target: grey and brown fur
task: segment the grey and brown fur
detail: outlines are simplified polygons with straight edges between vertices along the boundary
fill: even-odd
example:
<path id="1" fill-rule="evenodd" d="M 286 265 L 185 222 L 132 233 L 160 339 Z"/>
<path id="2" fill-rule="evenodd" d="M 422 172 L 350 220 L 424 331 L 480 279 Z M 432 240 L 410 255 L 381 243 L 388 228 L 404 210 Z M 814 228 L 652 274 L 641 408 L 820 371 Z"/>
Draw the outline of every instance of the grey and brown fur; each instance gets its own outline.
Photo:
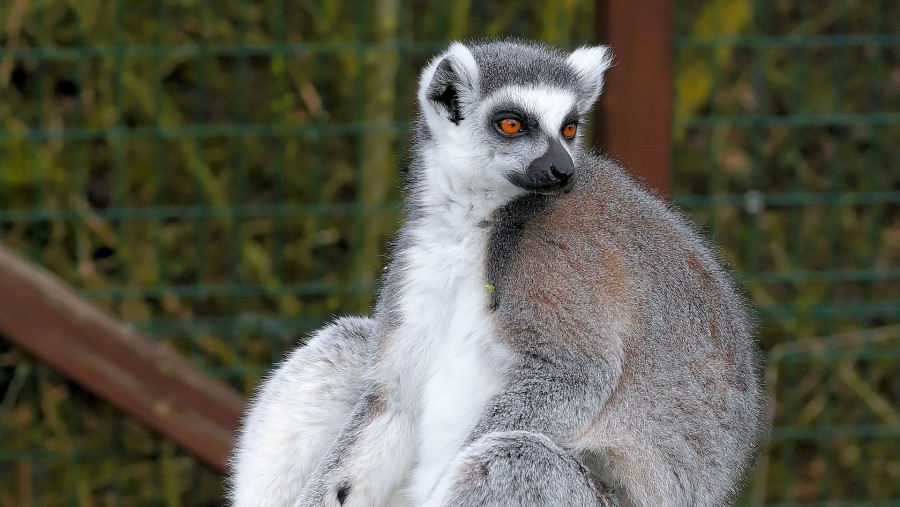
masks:
<path id="1" fill-rule="evenodd" d="M 319 332 L 305 349 L 297 350 L 265 384 L 250 411 L 236 451 L 232 496 L 237 506 L 383 505 L 508 506 L 564 505 L 581 507 L 722 506 L 735 497 L 762 430 L 760 380 L 752 327 L 744 300 L 710 247 L 683 217 L 643 189 L 619 166 L 534 125 L 530 136 L 508 141 L 496 135 L 478 104 L 513 85 L 525 89 L 572 90 L 575 100 L 568 106 L 581 121 L 599 93 L 602 79 L 556 50 L 516 40 L 453 47 L 431 64 L 420 85 L 422 115 L 414 145 L 405 223 L 398 236 L 373 318 L 341 320 Z M 428 441 L 442 437 L 423 413 L 454 413 L 427 389 L 442 375 L 452 375 L 454 364 L 439 351 L 461 352 L 452 329 L 476 329 L 467 339 L 485 351 L 457 364 L 489 379 L 494 364 L 499 385 L 473 407 L 478 411 L 434 483 L 428 481 Z M 435 226 L 454 232 L 455 219 L 480 263 L 463 272 L 417 272 L 425 251 L 441 260 L 455 240 L 433 233 L 434 249 L 421 244 Z M 453 153 L 440 143 L 471 138 L 473 153 L 487 153 L 483 180 L 460 161 L 460 174 L 433 184 L 434 153 Z M 559 142 L 574 164 L 574 181 L 554 187 L 546 174 L 535 174 L 533 163 Z M 437 298 L 422 311 L 445 304 L 447 326 L 428 327 L 427 316 L 410 311 L 409 292 Z M 457 384 L 438 384 L 451 400 Z M 508 198 L 484 199 L 495 188 Z M 468 290 L 470 278 L 485 292 Z M 487 173 L 493 167 L 504 167 L 502 176 Z M 472 314 L 457 316 L 454 307 Z"/>

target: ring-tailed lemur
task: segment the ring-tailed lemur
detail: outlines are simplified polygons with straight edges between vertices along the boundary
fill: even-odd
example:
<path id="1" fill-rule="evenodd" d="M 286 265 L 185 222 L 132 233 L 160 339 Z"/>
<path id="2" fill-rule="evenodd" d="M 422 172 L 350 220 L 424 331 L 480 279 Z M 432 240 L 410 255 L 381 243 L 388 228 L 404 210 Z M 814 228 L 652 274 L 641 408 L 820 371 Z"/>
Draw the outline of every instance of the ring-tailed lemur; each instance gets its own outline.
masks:
<path id="1" fill-rule="evenodd" d="M 534 506 L 721 506 L 734 495 L 761 430 L 761 396 L 752 331 L 743 300 L 709 248 L 687 222 L 633 182 L 619 166 L 582 150 L 579 127 L 598 96 L 611 58 L 606 47 L 585 47 L 566 55 L 540 45 L 505 41 L 466 45 L 456 43 L 429 64 L 421 76 L 406 218 L 385 276 L 374 318 L 342 318 L 317 333 L 267 379 L 248 413 L 234 460 L 233 499 L 236 506 Z"/>

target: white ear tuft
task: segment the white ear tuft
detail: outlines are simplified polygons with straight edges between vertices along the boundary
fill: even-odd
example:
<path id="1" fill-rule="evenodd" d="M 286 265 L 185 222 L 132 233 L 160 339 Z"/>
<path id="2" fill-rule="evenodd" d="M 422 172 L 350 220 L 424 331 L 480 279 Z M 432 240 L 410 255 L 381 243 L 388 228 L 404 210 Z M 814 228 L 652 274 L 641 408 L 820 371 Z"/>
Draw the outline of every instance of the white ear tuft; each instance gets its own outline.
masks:
<path id="1" fill-rule="evenodd" d="M 579 98 L 579 109 L 583 113 L 590 109 L 601 93 L 604 81 L 605 72 L 612 65 L 613 57 L 612 52 L 608 46 L 597 45 L 599 46 L 584 46 L 571 53 L 567 58 L 567 62 L 575 71 L 578 78 Z"/>
<path id="2" fill-rule="evenodd" d="M 463 118 L 462 109 L 476 100 L 478 93 L 478 70 L 476 62 L 469 48 L 459 42 L 454 42 L 444 53 L 433 59 L 420 75 L 418 95 L 420 108 L 427 121 L 431 124 L 442 116 L 457 125 Z"/>

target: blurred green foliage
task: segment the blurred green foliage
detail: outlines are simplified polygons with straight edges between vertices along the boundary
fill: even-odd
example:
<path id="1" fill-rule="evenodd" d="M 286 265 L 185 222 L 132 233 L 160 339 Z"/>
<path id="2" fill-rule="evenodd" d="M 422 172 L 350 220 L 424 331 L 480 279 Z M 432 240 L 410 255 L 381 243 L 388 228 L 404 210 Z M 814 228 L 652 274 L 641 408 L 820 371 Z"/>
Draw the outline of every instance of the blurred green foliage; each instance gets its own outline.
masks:
<path id="1" fill-rule="evenodd" d="M 592 2 L 418 2 L 202 1 L 13 0 L 0 4 L 0 240 L 62 277 L 91 299 L 152 337 L 172 344 L 200 366 L 249 395 L 259 376 L 306 332 L 336 314 L 368 312 L 387 242 L 398 223 L 399 181 L 419 69 L 452 38 L 506 35 L 539 38 L 561 46 L 592 40 L 595 14 Z M 0 341 L 0 505 L 194 505 L 220 503 L 222 485 L 215 473 L 99 400 Z"/>
<path id="2" fill-rule="evenodd" d="M 900 321 L 900 53 L 900 2 L 868 1 L 717 1 L 679 2 L 677 13 L 673 181 L 675 201 L 704 226 L 737 271 L 758 311 L 762 348 L 768 352 L 767 382 L 775 402 L 772 411 L 773 431 L 748 491 L 751 505 L 900 505 Z"/>
<path id="3" fill-rule="evenodd" d="M 500 35 L 526 36 L 568 48 L 596 40 L 596 2 L 357 1 L 7 0 L 0 5 L 0 241 L 53 271 L 93 300 L 151 337 L 172 344 L 205 370 L 249 394 L 260 376 L 307 332 L 337 313 L 366 313 L 397 217 L 402 171 L 418 70 L 448 39 Z M 674 200 L 704 226 L 738 273 L 759 311 L 761 343 L 768 352 L 775 429 L 745 500 L 756 505 L 900 505 L 900 328 L 900 150 L 900 4 L 886 0 L 686 0 L 676 3 Z M 197 460 L 0 340 L 0 505 L 208 505 L 221 503 L 222 481 Z"/>

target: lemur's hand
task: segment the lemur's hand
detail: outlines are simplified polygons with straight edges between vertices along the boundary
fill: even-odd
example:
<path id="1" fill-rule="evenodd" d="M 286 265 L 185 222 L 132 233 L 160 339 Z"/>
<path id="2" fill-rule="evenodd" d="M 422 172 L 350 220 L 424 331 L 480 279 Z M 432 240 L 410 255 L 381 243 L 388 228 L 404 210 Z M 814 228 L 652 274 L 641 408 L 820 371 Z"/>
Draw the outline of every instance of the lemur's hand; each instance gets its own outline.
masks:
<path id="1" fill-rule="evenodd" d="M 372 392 L 362 397 L 344 430 L 316 469 L 294 507 L 377 507 L 385 505 L 403 481 L 413 459 L 413 442 L 412 425 L 404 414 L 391 409 L 382 398 Z"/>

